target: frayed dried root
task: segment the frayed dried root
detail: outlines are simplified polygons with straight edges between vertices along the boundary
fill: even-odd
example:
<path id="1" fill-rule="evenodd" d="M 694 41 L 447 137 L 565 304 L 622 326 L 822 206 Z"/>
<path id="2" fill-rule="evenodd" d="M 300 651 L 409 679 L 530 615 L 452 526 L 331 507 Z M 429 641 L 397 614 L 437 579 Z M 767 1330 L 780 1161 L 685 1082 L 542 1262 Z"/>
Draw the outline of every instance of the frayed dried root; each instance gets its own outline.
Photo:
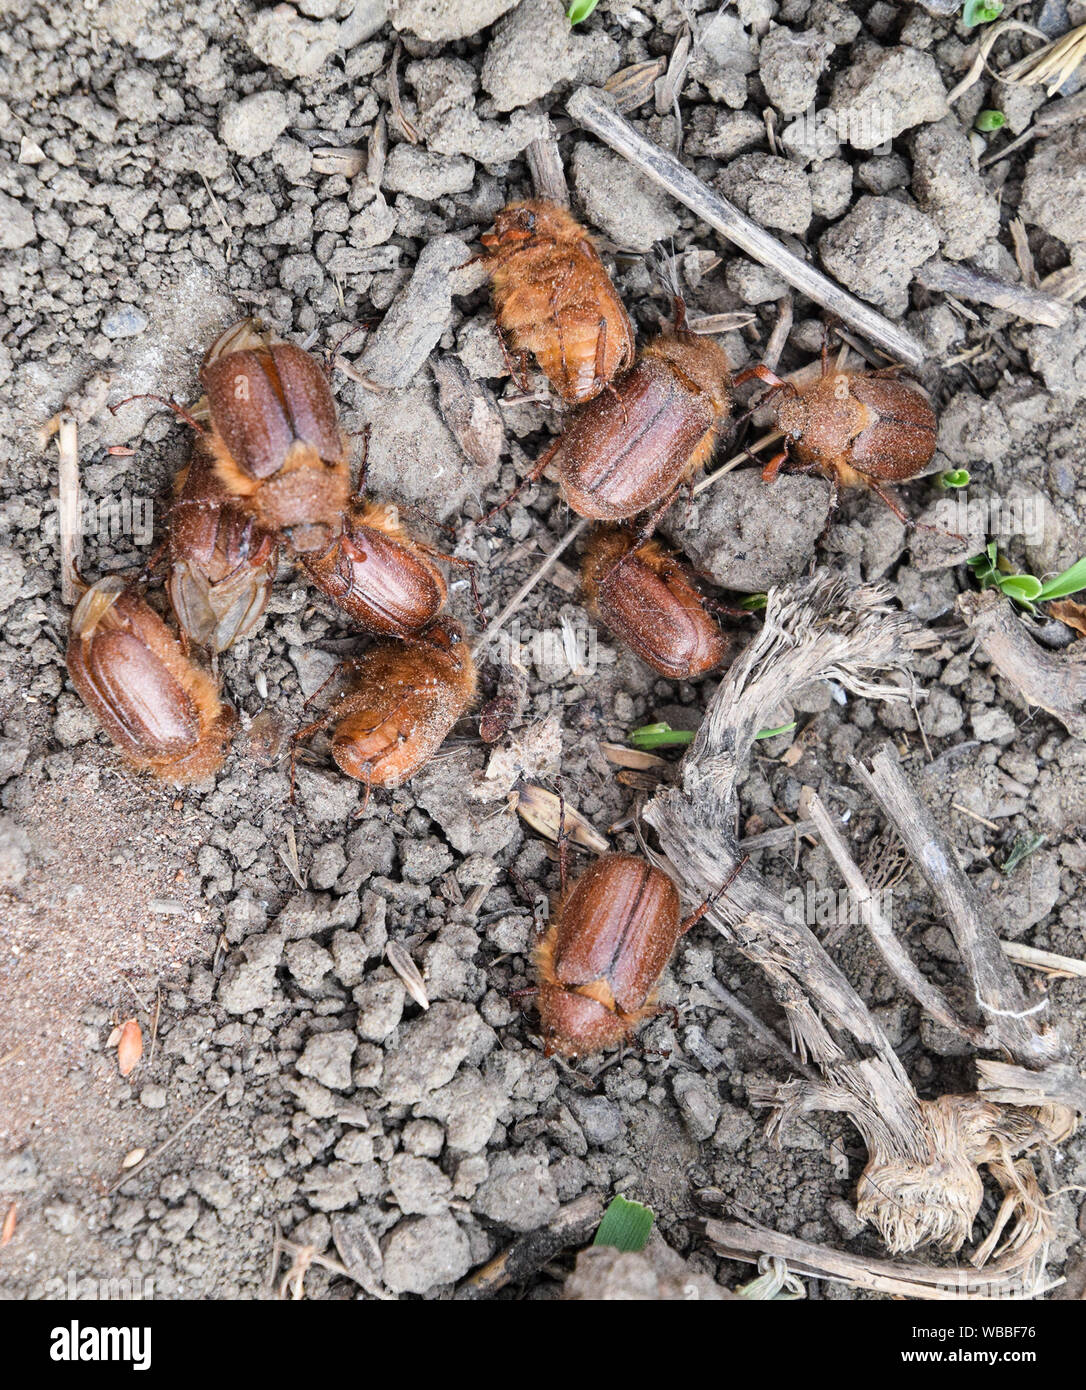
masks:
<path id="1" fill-rule="evenodd" d="M 1048 1237 L 1048 1212 L 1027 1154 L 1065 1136 L 1084 1083 L 1059 1059 L 1060 1039 L 1034 1026 L 1023 1027 L 1024 1043 L 1042 1042 L 1010 1054 L 1051 1065 L 1042 1073 L 1019 1068 L 989 1078 L 999 1093 L 919 1099 L 881 1026 L 813 934 L 748 863 L 724 898 L 707 912 L 707 920 L 766 975 L 776 1002 L 784 1009 L 796 1052 L 818 1064 L 825 1080 L 796 1082 L 751 1098 L 774 1107 L 770 1133 L 814 1110 L 847 1113 L 865 1140 L 870 1157 L 858 1186 L 858 1211 L 896 1254 L 927 1247 L 955 1253 L 970 1239 L 984 1194 L 982 1170 L 986 1169 L 1006 1193 L 997 1224 L 973 1257 L 978 1263 L 997 1261 L 1001 1278 L 1017 1272 L 1034 1288 Z M 832 678 L 863 699 L 907 699 L 912 655 L 931 641 L 906 615 L 891 609 L 886 591 L 877 586 L 850 587 L 843 579 L 822 575 L 769 595 L 764 628 L 724 677 L 682 767 L 681 786 L 661 790 L 645 809 L 644 820 L 657 831 L 659 851 L 645 850 L 674 877 L 690 904 L 702 901 L 740 859 L 736 836 L 737 786 L 749 765 L 756 735 L 797 688 L 819 678 Z M 963 932 L 963 958 L 971 971 L 988 959 L 975 911 Z M 984 998 L 1012 997 L 1001 973 L 993 982 L 984 977 Z M 904 1283 L 923 1289 L 910 1266 Z"/>
<path id="2" fill-rule="evenodd" d="M 901 1254 L 928 1247 L 955 1254 L 971 1237 L 984 1195 L 982 1167 L 998 1182 L 1005 1195 L 997 1221 L 970 1261 L 979 1268 L 994 1257 L 1024 1264 L 1039 1254 L 1050 1238 L 1050 1214 L 1030 1161 L 1024 1155 L 1065 1135 L 1065 1115 L 1059 1107 L 1024 1109 L 991 1103 L 978 1095 L 947 1095 L 931 1101 L 917 1099 L 908 1116 L 892 1116 L 865 1103 L 852 1087 L 796 1082 L 751 1096 L 756 1102 L 775 1106 L 767 1131 L 777 1138 L 790 1123 L 811 1112 L 825 1109 L 848 1114 L 862 1134 L 870 1155 L 857 1185 L 856 1206 L 859 1217 L 876 1228 L 891 1254 Z M 1013 1217 L 1015 1225 L 1001 1246 L 998 1241 Z"/>

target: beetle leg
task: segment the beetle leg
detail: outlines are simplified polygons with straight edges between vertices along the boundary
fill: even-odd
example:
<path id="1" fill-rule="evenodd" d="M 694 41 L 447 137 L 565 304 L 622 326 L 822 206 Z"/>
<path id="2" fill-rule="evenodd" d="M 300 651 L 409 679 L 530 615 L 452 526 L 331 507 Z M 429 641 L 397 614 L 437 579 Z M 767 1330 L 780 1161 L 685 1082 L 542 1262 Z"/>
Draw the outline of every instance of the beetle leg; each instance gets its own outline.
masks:
<path id="1" fill-rule="evenodd" d="M 302 706 L 303 710 L 309 707 L 320 695 L 329 684 L 338 677 L 344 667 L 350 665 L 351 661 L 344 661 L 339 663 L 311 696 L 307 698 Z M 300 731 L 295 737 L 301 740 L 304 731 Z M 316 732 L 315 728 L 309 732 Z"/>
<path id="2" fill-rule="evenodd" d="M 691 914 L 680 923 L 680 934 L 684 934 L 702 918 L 717 901 L 720 897 L 726 893 L 738 877 L 749 860 L 749 855 L 743 855 L 741 859 L 737 862 L 721 885 Z"/>
<path id="3" fill-rule="evenodd" d="M 168 540 L 162 542 L 148 559 L 140 572 L 136 582 L 141 585 L 148 583 L 152 572 L 157 565 L 165 551 L 169 548 Z"/>
<path id="4" fill-rule="evenodd" d="M 903 510 L 900 505 L 888 491 L 875 479 L 868 476 L 867 480 L 871 488 L 890 509 L 903 524 L 916 528 L 918 524 L 912 521 Z M 924 527 L 923 529 L 937 529 L 932 527 Z"/>
<path id="5" fill-rule="evenodd" d="M 685 480 L 681 480 L 662 501 L 646 522 L 637 531 L 634 544 L 628 554 L 643 546 L 651 538 L 660 522 L 674 502 L 679 493 L 685 485 Z M 618 563 L 627 557 L 623 556 Z"/>
<path id="6" fill-rule="evenodd" d="M 753 611 L 728 604 L 720 600 L 707 596 L 703 596 L 703 603 L 711 610 L 721 616 L 732 618 L 750 618 L 754 616 Z"/>
<path id="7" fill-rule="evenodd" d="M 477 579 L 478 566 L 474 561 L 441 552 L 421 542 L 416 542 L 419 549 L 450 564 L 459 566 L 467 569 L 473 604 L 481 630 L 485 629 L 489 622 L 483 607 Z"/>
<path id="8" fill-rule="evenodd" d="M 793 384 L 780 377 L 768 367 L 760 364 L 741 370 L 733 379 L 733 386 L 737 387 L 751 380 L 757 379 L 774 389 L 783 388 L 789 388 L 795 393 L 796 389 Z"/>
<path id="9" fill-rule="evenodd" d="M 875 479 L 867 475 L 863 475 L 870 487 L 893 512 L 902 523 L 908 528 L 925 530 L 963 542 L 968 538 L 958 533 L 953 533 L 927 523 L 918 522 L 909 517 L 896 502 L 891 494 Z"/>
<path id="10" fill-rule="evenodd" d="M 570 375 L 566 355 L 562 319 L 558 309 L 560 293 L 564 291 L 568 283 L 573 277 L 575 272 L 573 266 L 567 265 L 560 278 L 553 283 L 550 300 L 549 307 L 555 326 L 558 340 L 561 359 L 563 380 L 568 384 L 570 380 Z"/>
<path id="11" fill-rule="evenodd" d="M 776 480 L 784 463 L 788 460 L 788 450 L 786 449 L 778 453 L 764 465 L 762 473 L 762 482 L 771 483 Z"/>
<path id="12" fill-rule="evenodd" d="M 367 766 L 367 774 L 364 780 L 365 790 L 362 804 L 355 811 L 352 816 L 352 819 L 358 819 L 365 815 L 368 809 L 372 793 L 372 782 L 369 774 L 370 770 Z"/>
<path id="13" fill-rule="evenodd" d="M 820 548 L 824 543 L 833 524 L 835 514 L 839 504 L 839 485 L 836 473 L 831 473 L 828 477 L 831 487 L 831 493 L 826 521 L 815 543 L 815 548 Z M 818 471 L 816 468 L 810 471 Z"/>
<path id="14" fill-rule="evenodd" d="M 621 395 L 615 386 L 613 382 L 606 382 L 604 389 L 612 395 L 613 395 L 623 413 L 623 420 L 624 426 L 628 424 L 628 413 Z"/>
<path id="15" fill-rule="evenodd" d="M 510 353 L 503 330 L 499 324 L 495 322 L 495 329 L 502 351 L 503 359 L 511 377 L 517 384 L 522 392 L 527 393 L 529 388 L 526 370 L 527 356 L 526 352 L 520 351 L 520 364 L 519 371 Z"/>
<path id="16" fill-rule="evenodd" d="M 564 795 L 560 786 L 559 791 L 559 827 L 557 843 L 559 857 L 560 889 L 563 898 L 566 892 L 568 873 L 569 836 L 565 824 L 565 806 Z"/>
<path id="17" fill-rule="evenodd" d="M 598 322 L 598 327 L 596 343 L 593 386 L 596 392 L 605 386 L 604 372 L 606 363 L 607 323 L 606 317 L 601 316 Z M 616 396 L 621 403 L 621 399 L 616 391 Z"/>
<path id="18" fill-rule="evenodd" d="M 210 432 L 205 425 L 199 422 L 190 414 L 188 410 L 171 399 L 152 393 L 139 393 L 127 397 L 115 405 L 109 405 L 109 411 L 114 415 L 125 405 L 136 399 L 152 399 L 167 407 L 200 434 L 205 435 Z"/>
<path id="19" fill-rule="evenodd" d="M 330 349 L 326 349 L 323 354 L 324 360 L 323 364 L 326 377 L 331 379 L 336 359 L 344 345 L 353 337 L 360 332 L 367 332 L 373 327 L 376 320 L 361 323 L 352 328 L 339 339 Z"/>
<path id="20" fill-rule="evenodd" d="M 484 525 L 512 502 L 524 488 L 537 481 L 542 475 L 562 441 L 560 435 L 544 453 L 537 463 L 504 500 L 477 520 Z"/>
<path id="21" fill-rule="evenodd" d="M 368 422 L 361 431 L 362 445 L 361 456 L 357 483 L 354 492 L 354 499 L 359 503 L 363 502 L 368 466 L 368 459 L 371 430 L 371 426 Z"/>

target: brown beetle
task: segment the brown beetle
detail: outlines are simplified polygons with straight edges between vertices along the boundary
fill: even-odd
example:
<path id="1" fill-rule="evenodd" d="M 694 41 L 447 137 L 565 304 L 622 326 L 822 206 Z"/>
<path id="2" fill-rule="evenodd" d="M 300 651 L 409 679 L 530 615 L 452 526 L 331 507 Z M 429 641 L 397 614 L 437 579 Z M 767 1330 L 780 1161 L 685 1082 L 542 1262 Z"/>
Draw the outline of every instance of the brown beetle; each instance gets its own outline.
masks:
<path id="1" fill-rule="evenodd" d="M 662 503 L 666 508 L 681 484 L 708 461 L 731 405 L 730 378 L 726 354 L 712 339 L 692 334 L 681 327 L 681 307 L 677 326 L 648 343 L 634 368 L 610 391 L 579 407 L 569 426 L 496 512 L 554 463 L 563 498 L 576 513 L 593 520 L 614 521 L 626 519 Z"/>
<path id="2" fill-rule="evenodd" d="M 514 350 L 525 356 L 530 351 L 562 399 L 569 405 L 595 398 L 613 378 L 631 365 L 634 357 L 633 331 L 628 315 L 586 231 L 565 209 L 539 199 L 509 205 L 498 214 L 493 231 L 481 237 L 490 271 L 499 332 L 508 333 Z"/>
<path id="3" fill-rule="evenodd" d="M 263 614 L 277 569 L 278 548 L 274 534 L 263 529 L 232 500 L 218 476 L 203 436 L 198 436 L 188 465 L 177 475 L 175 499 L 168 518 L 169 577 L 167 585 L 172 607 L 184 635 L 214 653 L 220 653 L 248 634 Z"/>
<path id="4" fill-rule="evenodd" d="M 314 584 L 366 630 L 378 635 L 408 637 L 425 630 L 442 609 L 447 595 L 447 584 L 435 561 L 439 559 L 470 569 L 472 588 L 478 606 L 473 562 L 440 552 L 407 532 L 400 521 L 397 506 L 359 500 L 349 506 L 342 533 L 323 552 L 302 557 L 303 565 Z"/>
<path id="5" fill-rule="evenodd" d="M 698 921 L 738 874 L 741 863 L 721 888 L 686 919 L 680 919 L 679 893 L 668 875 L 639 857 L 621 853 L 606 853 L 592 863 L 567 892 L 564 886 L 557 912 L 537 948 L 535 958 L 539 981 L 537 1000 L 546 1054 L 583 1055 L 628 1039 L 641 1021 L 658 1013 L 653 992 L 681 936 Z"/>
<path id="6" fill-rule="evenodd" d="M 602 527 L 591 535 L 582 563 L 582 579 L 587 608 L 642 660 L 665 677 L 678 680 L 695 678 L 722 664 L 732 645 L 708 611 L 706 603 L 683 565 L 659 543 L 651 540 L 639 546 L 633 533 L 616 527 Z"/>
<path id="7" fill-rule="evenodd" d="M 73 612 L 66 664 L 76 689 L 125 757 L 134 766 L 176 783 L 196 782 L 216 772 L 224 761 L 226 743 L 236 719 L 234 710 L 221 702 L 211 676 L 189 661 L 162 619 L 118 576 L 108 576 L 88 588 Z"/>
<path id="8" fill-rule="evenodd" d="M 346 450 L 329 384 L 318 362 L 300 348 L 263 329 L 252 319 L 245 319 L 225 331 L 208 351 L 200 372 L 211 429 L 208 446 L 225 489 L 262 528 L 285 535 L 297 553 L 326 547 L 338 532 L 351 490 Z"/>
<path id="9" fill-rule="evenodd" d="M 347 775 L 371 786 L 398 787 L 423 767 L 470 704 L 476 689 L 476 669 L 461 626 L 450 619 L 440 620 L 420 636 L 407 641 L 387 641 L 376 644 L 356 660 L 347 663 L 352 685 L 325 716 L 300 730 L 295 737 L 296 744 L 333 722 L 332 758 Z"/>
<path id="10" fill-rule="evenodd" d="M 801 391 L 762 365 L 748 369 L 736 376 L 735 385 L 754 378 L 785 394 L 775 403 L 776 426 L 786 436 L 784 448 L 765 465 L 762 476 L 767 483 L 773 481 L 786 462 L 791 460 L 793 472 L 819 472 L 833 484 L 835 501 L 838 487 L 861 486 L 874 491 L 903 522 L 909 520 L 884 485 L 911 479 L 930 463 L 936 448 L 936 419 L 927 398 L 917 388 L 894 378 L 895 368 L 863 372 L 831 370 L 824 345 L 821 376 L 813 386 Z"/>

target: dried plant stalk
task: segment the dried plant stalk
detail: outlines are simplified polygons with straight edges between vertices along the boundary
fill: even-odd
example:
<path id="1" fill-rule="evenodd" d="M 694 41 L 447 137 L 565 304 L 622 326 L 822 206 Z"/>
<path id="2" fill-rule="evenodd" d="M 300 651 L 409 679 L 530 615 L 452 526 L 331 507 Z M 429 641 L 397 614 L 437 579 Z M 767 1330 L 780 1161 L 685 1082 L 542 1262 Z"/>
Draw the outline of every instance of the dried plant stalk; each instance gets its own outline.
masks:
<path id="1" fill-rule="evenodd" d="M 890 922 L 882 911 L 875 896 L 849 852 L 843 837 L 831 819 L 820 797 L 808 786 L 800 794 L 800 812 L 810 816 L 825 847 L 839 868 L 853 898 L 859 904 L 862 921 L 889 968 L 932 1016 L 946 1027 L 975 1043 L 982 1041 L 982 1030 L 969 1026 L 958 1017 L 943 992 L 924 977 L 895 935 Z"/>
<path id="2" fill-rule="evenodd" d="M 960 298 L 1009 312 L 1028 322 L 1058 328 L 1068 321 L 1072 314 L 1071 306 L 1064 301 L 1024 284 L 1017 284 L 974 269 L 966 265 L 949 262 L 936 255 L 916 269 L 915 280 L 926 289 L 948 293 Z"/>
<path id="3" fill-rule="evenodd" d="M 569 207 L 569 193 L 557 139 L 553 133 L 533 141 L 528 145 L 525 152 L 535 196 L 563 207 Z"/>
<path id="4" fill-rule="evenodd" d="M 1045 650 L 1033 641 L 1008 600 L 996 589 L 980 592 L 965 592 L 958 599 L 959 610 L 996 670 L 1017 688 L 1029 704 L 1038 706 L 1057 717 L 1075 737 L 1086 737 L 1086 655 L 1073 647 L 1068 653 L 1056 654 Z"/>
<path id="5" fill-rule="evenodd" d="M 59 418 L 58 441 L 58 472 L 59 478 L 58 511 L 61 551 L 61 580 L 62 600 L 67 605 L 75 605 L 82 590 L 78 575 L 78 563 L 81 557 L 82 533 L 80 523 L 80 483 L 77 424 L 72 417 L 65 415 Z"/>
<path id="6" fill-rule="evenodd" d="M 1002 1048 L 1015 1060 L 1029 1066 L 1041 1066 L 1064 1057 L 1066 1047 L 1058 1031 L 1039 1008 L 1046 1002 L 1028 998 L 1001 946 L 996 931 L 933 816 L 909 782 L 891 745 L 887 743 L 874 755 L 870 771 L 853 762 L 853 770 L 882 807 L 941 904 L 987 1027 L 989 1046 Z"/>
<path id="7" fill-rule="evenodd" d="M 1000 80 L 1025 85 L 1047 84 L 1048 96 L 1055 95 L 1086 58 L 1086 24 L 1082 24 L 1015 63 L 1000 74 Z"/>
<path id="8" fill-rule="evenodd" d="M 846 1283 L 856 1288 L 899 1296 L 941 1301 L 1034 1298 L 1048 1291 L 1049 1286 L 1042 1284 L 1040 1260 L 1026 1268 L 1017 1256 L 987 1266 L 982 1275 L 962 1268 L 941 1268 L 926 1264 L 889 1261 L 818 1246 L 747 1221 L 708 1220 L 704 1231 L 713 1248 L 722 1256 L 754 1264 L 765 1253 L 785 1259 L 792 1274 Z"/>
<path id="9" fill-rule="evenodd" d="M 776 271 L 797 290 L 819 303 L 905 364 L 915 366 L 922 364 L 926 350 L 913 336 L 846 291 L 782 245 L 780 241 L 715 192 L 674 157 L 649 140 L 619 113 L 609 93 L 589 87 L 581 87 L 567 100 L 566 110 L 581 126 L 592 132 L 715 230 L 759 262 Z"/>
<path id="10" fill-rule="evenodd" d="M 807 926 L 793 919 L 780 898 L 747 863 L 725 897 L 711 907 L 705 919 L 764 972 L 788 1019 L 796 1050 L 818 1063 L 823 1082 L 798 1081 L 751 1098 L 777 1107 L 771 1131 L 807 1112 L 829 1110 L 847 1113 L 863 1136 L 870 1155 L 857 1191 L 857 1213 L 875 1226 L 894 1254 L 930 1245 L 954 1252 L 968 1239 L 983 1197 L 979 1166 L 986 1166 L 1011 1199 L 1007 1214 L 1019 1218 L 1000 1249 L 1023 1265 L 1041 1252 L 1047 1239 L 1047 1214 L 1031 1171 L 1016 1158 L 1051 1137 L 1039 1111 L 1001 1106 L 979 1096 L 944 1096 L 933 1102 L 919 1100 L 883 1030 Z M 907 670 L 913 653 L 931 642 L 906 615 L 890 609 L 886 591 L 879 586 L 851 587 L 843 579 L 823 576 L 769 594 L 764 628 L 723 680 L 681 768 L 681 786 L 659 791 L 643 815 L 656 830 L 661 852 L 652 856 L 673 874 L 686 901 L 697 904 L 719 887 L 740 858 L 735 832 L 738 783 L 748 764 L 756 735 L 791 693 L 815 679 L 830 677 L 865 699 L 903 699 L 909 696 Z"/>

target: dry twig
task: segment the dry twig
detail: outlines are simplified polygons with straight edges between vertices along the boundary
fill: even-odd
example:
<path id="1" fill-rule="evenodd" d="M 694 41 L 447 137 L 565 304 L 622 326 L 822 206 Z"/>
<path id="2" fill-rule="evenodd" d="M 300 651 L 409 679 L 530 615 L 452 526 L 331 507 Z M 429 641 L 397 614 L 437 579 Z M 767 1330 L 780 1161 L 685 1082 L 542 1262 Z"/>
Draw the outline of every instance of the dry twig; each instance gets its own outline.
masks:
<path id="1" fill-rule="evenodd" d="M 78 575 L 78 565 L 82 551 L 82 530 L 80 522 L 80 484 L 77 425 L 72 417 L 65 415 L 60 417 L 58 433 L 58 515 L 61 551 L 61 590 L 63 603 L 70 606 L 76 604 L 82 589 Z"/>
<path id="2" fill-rule="evenodd" d="M 739 1221 L 708 1220 L 704 1232 L 718 1255 L 756 1265 L 764 1253 L 784 1258 L 792 1275 L 842 1282 L 856 1288 L 899 1296 L 941 1301 L 988 1300 L 994 1298 L 1035 1298 L 1057 1286 L 1060 1281 L 1042 1283 L 1040 1262 L 1031 1262 L 1024 1271 L 1022 1262 L 1016 1255 L 988 1266 L 982 1274 L 962 1268 L 942 1268 L 924 1264 L 885 1260 L 830 1249 L 770 1230 L 749 1220 Z"/>
<path id="3" fill-rule="evenodd" d="M 947 1028 L 974 1043 L 982 1042 L 984 1031 L 966 1023 L 958 1017 L 943 992 L 924 977 L 897 938 L 890 922 L 882 911 L 877 898 L 866 882 L 820 798 L 811 788 L 805 786 L 800 797 L 800 811 L 811 818 L 824 845 L 837 865 L 859 907 L 861 918 L 873 941 L 889 968 L 930 1014 Z"/>
<path id="4" fill-rule="evenodd" d="M 867 305 L 862 303 L 786 248 L 777 239 L 712 190 L 678 160 L 647 139 L 620 115 L 605 92 L 582 86 L 567 100 L 567 111 L 580 125 L 592 132 L 717 231 L 762 264 L 773 269 L 797 289 L 887 349 L 895 359 L 914 366 L 924 361 L 925 350 L 912 336 Z"/>
<path id="5" fill-rule="evenodd" d="M 498 1290 L 510 1284 L 523 1283 L 563 1250 L 584 1244 L 600 1222 L 603 1211 L 601 1199 L 594 1193 L 585 1195 L 563 1206 L 549 1226 L 525 1234 L 466 1279 L 456 1290 L 454 1299 L 471 1301 L 489 1297 Z"/>
<path id="6" fill-rule="evenodd" d="M 1035 1010 L 1036 1000 L 1028 998 L 999 944 L 998 937 L 975 890 L 960 867 L 947 840 L 901 768 L 892 744 L 884 743 L 872 760 L 870 770 L 853 761 L 853 771 L 881 806 L 940 903 L 987 1025 L 988 1045 L 1001 1047 L 1019 1062 L 1038 1067 L 1062 1057 L 1065 1049 L 1058 1031 Z"/>
<path id="7" fill-rule="evenodd" d="M 563 207 L 569 207 L 569 195 L 557 139 L 553 133 L 530 142 L 525 152 L 535 196 Z"/>
<path id="8" fill-rule="evenodd" d="M 997 589 L 980 592 L 967 591 L 959 596 L 958 608 L 997 672 L 1015 686 L 1030 705 L 1036 705 L 1058 718 L 1073 736 L 1086 738 L 1086 654 L 1073 647 L 1067 652 L 1058 654 L 1046 650 L 1033 641 L 1010 603 Z"/>
<path id="9" fill-rule="evenodd" d="M 1057 328 L 1069 320 L 1072 312 L 1070 305 L 1065 301 L 1023 284 L 1016 284 L 976 270 L 966 265 L 948 262 L 936 255 L 915 270 L 915 280 L 927 289 L 942 292 L 1009 312 L 1029 322 Z"/>

